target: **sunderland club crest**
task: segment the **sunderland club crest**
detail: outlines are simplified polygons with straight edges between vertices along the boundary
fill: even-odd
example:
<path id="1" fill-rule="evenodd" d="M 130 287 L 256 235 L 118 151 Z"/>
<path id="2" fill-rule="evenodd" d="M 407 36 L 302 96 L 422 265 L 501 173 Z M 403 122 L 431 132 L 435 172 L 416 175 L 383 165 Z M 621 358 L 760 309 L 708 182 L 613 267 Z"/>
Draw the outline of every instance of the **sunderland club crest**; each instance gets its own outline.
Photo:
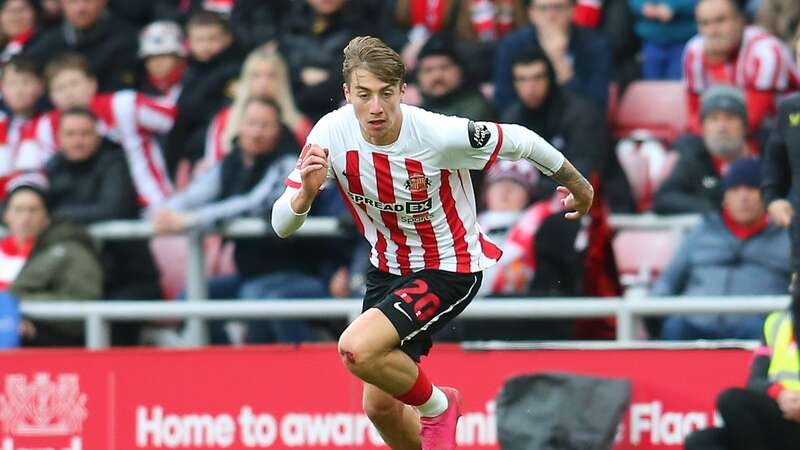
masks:
<path id="1" fill-rule="evenodd" d="M 61 374 L 54 382 L 47 373 L 37 373 L 30 382 L 22 374 L 10 374 L 5 377 L 5 392 L 0 395 L 0 423 L 5 434 L 20 436 L 61 436 L 81 433 L 83 422 L 87 419 L 86 394 L 80 392 L 78 374 Z"/>
<path id="2" fill-rule="evenodd" d="M 431 182 L 429 178 L 423 174 L 414 174 L 408 178 L 408 179 L 405 183 L 405 188 L 413 193 L 427 193 L 427 188 L 431 186 Z"/>

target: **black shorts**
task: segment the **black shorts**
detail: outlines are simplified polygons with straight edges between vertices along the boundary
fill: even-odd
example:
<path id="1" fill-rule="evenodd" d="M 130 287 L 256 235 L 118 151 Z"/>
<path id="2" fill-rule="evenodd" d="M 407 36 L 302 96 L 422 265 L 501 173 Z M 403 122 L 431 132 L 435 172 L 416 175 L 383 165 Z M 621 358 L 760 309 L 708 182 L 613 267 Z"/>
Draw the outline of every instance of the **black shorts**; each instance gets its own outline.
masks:
<path id="1" fill-rule="evenodd" d="M 482 273 L 461 274 L 437 270 L 424 270 L 405 276 L 400 276 L 380 271 L 372 267 L 367 273 L 366 288 L 362 311 L 377 307 L 393 324 L 401 338 L 400 349 L 418 362 L 422 356 L 427 355 L 432 345 L 431 335 L 439 330 L 464 310 L 475 296 L 482 282 Z"/>

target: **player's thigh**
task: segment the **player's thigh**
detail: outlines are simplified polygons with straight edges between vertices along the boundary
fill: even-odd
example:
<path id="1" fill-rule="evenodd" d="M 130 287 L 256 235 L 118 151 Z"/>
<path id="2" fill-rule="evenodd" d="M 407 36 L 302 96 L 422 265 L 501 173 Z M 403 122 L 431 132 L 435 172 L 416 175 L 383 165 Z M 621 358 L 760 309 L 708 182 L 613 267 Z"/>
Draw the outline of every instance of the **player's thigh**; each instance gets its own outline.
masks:
<path id="1" fill-rule="evenodd" d="M 369 360 L 372 356 L 382 354 L 398 346 L 400 342 L 400 337 L 394 325 L 379 309 L 371 308 L 364 312 L 349 325 L 342 334 L 339 340 L 339 349 L 341 354 L 346 356 L 349 354 L 353 359 L 357 354 L 363 359 Z"/>

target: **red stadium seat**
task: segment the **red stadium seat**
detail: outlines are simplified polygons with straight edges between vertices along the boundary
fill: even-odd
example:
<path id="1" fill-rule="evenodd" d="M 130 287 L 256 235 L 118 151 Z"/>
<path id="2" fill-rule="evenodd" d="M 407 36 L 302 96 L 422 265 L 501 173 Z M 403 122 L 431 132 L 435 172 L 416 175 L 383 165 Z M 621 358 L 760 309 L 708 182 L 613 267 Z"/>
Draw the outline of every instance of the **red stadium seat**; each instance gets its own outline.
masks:
<path id="1" fill-rule="evenodd" d="M 152 239 L 150 245 L 156 264 L 161 276 L 161 286 L 166 298 L 172 299 L 186 286 L 186 268 L 188 251 L 186 239 L 180 236 L 161 236 Z M 220 259 L 224 259 L 222 248 L 222 238 L 216 235 L 211 235 L 206 238 L 204 246 L 207 273 L 211 276 L 221 273 L 218 268 Z"/>
<path id="2" fill-rule="evenodd" d="M 625 91 L 619 103 L 613 126 L 615 137 L 620 138 L 626 137 L 636 130 L 646 130 L 654 137 L 663 141 L 668 145 L 685 130 L 687 122 L 687 110 L 685 89 L 681 81 L 638 81 L 631 84 Z"/>
<path id="3" fill-rule="evenodd" d="M 624 286 L 628 287 L 635 286 L 649 286 L 670 262 L 679 244 L 676 240 L 677 234 L 669 230 L 648 231 L 638 230 L 622 230 L 616 236 L 612 244 L 618 269 Z"/>
<path id="4" fill-rule="evenodd" d="M 645 212 L 651 209 L 654 193 L 669 174 L 677 159 L 677 153 L 673 151 L 668 151 L 661 141 L 645 136 L 638 135 L 639 132 L 634 132 L 632 136 L 619 141 L 616 148 L 617 157 L 631 187 L 637 206 L 638 211 Z"/>

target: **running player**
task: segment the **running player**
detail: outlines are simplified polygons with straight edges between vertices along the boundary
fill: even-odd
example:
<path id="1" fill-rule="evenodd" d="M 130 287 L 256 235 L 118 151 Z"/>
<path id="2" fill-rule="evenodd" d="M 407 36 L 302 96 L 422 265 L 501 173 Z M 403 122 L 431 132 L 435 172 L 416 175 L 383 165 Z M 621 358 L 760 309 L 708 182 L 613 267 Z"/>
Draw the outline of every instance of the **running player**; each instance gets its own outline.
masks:
<path id="1" fill-rule="evenodd" d="M 535 133 L 521 126 L 470 121 L 466 119 L 440 115 L 401 103 L 405 89 L 403 64 L 398 54 L 374 37 L 355 37 L 344 50 L 343 87 L 348 104 L 324 116 L 312 129 L 295 169 L 286 179 L 287 189 L 273 207 L 271 224 L 278 235 L 284 238 L 299 229 L 317 194 L 328 179 L 340 189 L 360 231 L 372 245 L 371 260 L 373 267 L 368 276 L 362 314 L 343 332 L 337 348 L 347 369 L 364 382 L 363 408 L 391 449 L 449 450 L 455 447 L 455 431 L 462 397 L 456 389 L 434 386 L 417 364 L 432 346 L 431 335 L 463 311 L 479 289 L 482 271 L 496 263 L 503 252 L 483 234 L 476 222 L 476 206 L 468 170 L 485 170 L 499 158 L 513 160 L 526 159 L 564 186 L 566 218 L 577 219 L 587 213 L 593 200 L 593 188 L 563 155 Z"/>

